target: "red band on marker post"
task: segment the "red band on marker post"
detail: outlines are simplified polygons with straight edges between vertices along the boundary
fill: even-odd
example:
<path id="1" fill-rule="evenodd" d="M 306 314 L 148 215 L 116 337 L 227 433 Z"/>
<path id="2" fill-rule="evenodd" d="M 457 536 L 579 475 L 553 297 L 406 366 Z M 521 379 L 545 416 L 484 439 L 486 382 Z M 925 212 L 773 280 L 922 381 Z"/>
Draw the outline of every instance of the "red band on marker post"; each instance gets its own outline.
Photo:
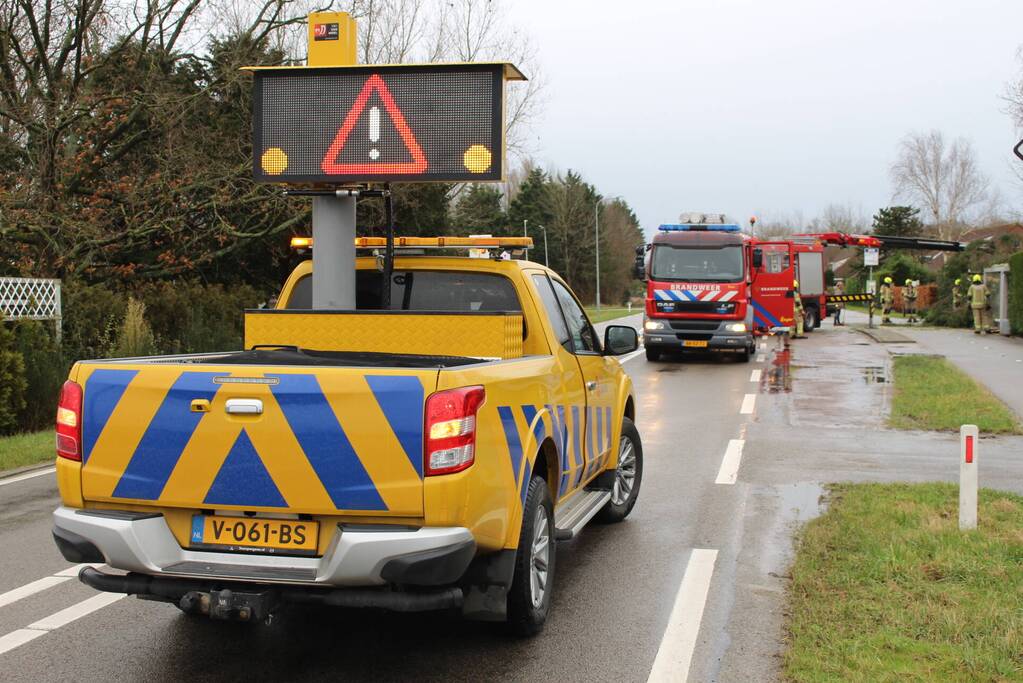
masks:
<path id="1" fill-rule="evenodd" d="M 971 434 L 965 437 L 965 462 L 969 464 L 973 463 L 974 451 L 974 438 Z"/>

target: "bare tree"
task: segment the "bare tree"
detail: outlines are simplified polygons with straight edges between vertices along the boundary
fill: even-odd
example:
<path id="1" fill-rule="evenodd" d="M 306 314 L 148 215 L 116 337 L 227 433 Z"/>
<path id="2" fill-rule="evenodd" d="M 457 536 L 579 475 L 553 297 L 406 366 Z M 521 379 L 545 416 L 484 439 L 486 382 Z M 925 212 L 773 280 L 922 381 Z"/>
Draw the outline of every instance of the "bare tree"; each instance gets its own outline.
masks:
<path id="1" fill-rule="evenodd" d="M 1017 51 L 1017 56 L 1020 66 L 1020 71 L 1016 78 L 1007 84 L 1004 98 L 1007 104 L 1006 112 L 1012 119 L 1019 134 L 1023 135 L 1023 45 Z M 1023 162 L 1013 156 L 1010 160 L 1010 166 L 1019 181 L 1023 184 Z"/>
<path id="2" fill-rule="evenodd" d="M 506 97 L 506 139 L 512 154 L 523 156 L 529 151 L 528 127 L 540 114 L 543 104 L 544 76 L 536 57 L 536 51 L 528 35 L 508 21 L 501 3 L 496 0 L 348 0 L 340 6 L 359 21 L 358 59 L 365 64 L 454 61 L 509 61 L 519 67 L 529 80 L 509 88 Z"/>
<path id="3" fill-rule="evenodd" d="M 956 239 L 964 233 L 972 216 L 972 211 L 983 204 L 988 195 L 989 180 L 979 169 L 975 153 L 969 141 L 960 137 L 948 144 L 940 131 L 933 130 L 928 133 L 910 133 L 899 143 L 897 159 L 890 168 L 891 179 L 895 187 L 895 196 L 905 198 L 921 206 L 929 217 L 938 236 L 944 239 Z"/>
<path id="4" fill-rule="evenodd" d="M 811 220 L 807 226 L 813 232 L 847 232 L 856 233 L 865 232 L 868 222 L 861 209 L 851 204 L 839 204 L 833 203 L 826 206 L 818 216 Z"/>
<path id="5" fill-rule="evenodd" d="M 801 211 L 797 210 L 789 213 L 781 212 L 774 213 L 770 212 L 756 212 L 757 220 L 753 227 L 754 236 L 761 239 L 768 239 L 778 237 L 784 237 L 804 231 L 805 222 Z"/>

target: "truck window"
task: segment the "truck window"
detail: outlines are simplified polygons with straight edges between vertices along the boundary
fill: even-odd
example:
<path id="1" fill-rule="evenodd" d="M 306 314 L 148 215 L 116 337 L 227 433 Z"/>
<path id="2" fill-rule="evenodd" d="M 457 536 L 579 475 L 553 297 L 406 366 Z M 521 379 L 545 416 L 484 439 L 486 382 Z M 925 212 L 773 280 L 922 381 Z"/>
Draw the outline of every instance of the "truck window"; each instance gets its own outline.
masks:
<path id="1" fill-rule="evenodd" d="M 667 245 L 655 245 L 654 250 L 651 275 L 654 280 L 669 280 L 719 282 L 733 282 L 743 279 L 743 266 L 742 249 L 738 244 L 721 247 L 675 247 Z"/>
<path id="2" fill-rule="evenodd" d="M 492 312 L 503 311 L 518 312 L 522 310 L 518 297 L 510 280 L 504 276 L 486 273 L 450 271 L 424 271 L 395 271 L 391 285 L 391 310 L 468 312 L 477 311 Z M 380 308 L 379 296 L 382 274 L 375 270 L 358 270 L 356 276 L 356 310 L 375 310 Z M 312 275 L 306 275 L 297 282 L 286 305 L 288 309 L 302 310 L 312 308 Z"/>
<path id="3" fill-rule="evenodd" d="M 569 352 L 573 351 L 571 340 L 562 312 L 553 289 L 547 276 L 543 274 L 536 274 L 532 277 L 558 342 Z"/>
<path id="4" fill-rule="evenodd" d="M 764 258 L 763 272 L 768 273 L 781 273 L 789 269 L 790 265 L 789 253 L 786 251 L 775 251 L 765 251 Z"/>
<path id="5" fill-rule="evenodd" d="M 559 302 L 564 312 L 573 344 L 575 352 L 600 352 L 600 346 L 595 333 L 582 308 L 565 285 L 555 280 L 552 282 Z"/>

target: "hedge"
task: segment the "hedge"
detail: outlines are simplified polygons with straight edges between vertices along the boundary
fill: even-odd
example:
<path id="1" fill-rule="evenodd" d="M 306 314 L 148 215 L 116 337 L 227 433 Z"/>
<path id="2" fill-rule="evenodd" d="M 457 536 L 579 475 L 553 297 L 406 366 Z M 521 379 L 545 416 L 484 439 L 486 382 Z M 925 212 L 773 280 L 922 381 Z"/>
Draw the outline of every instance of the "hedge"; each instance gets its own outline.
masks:
<path id="1" fill-rule="evenodd" d="M 62 288 L 63 336 L 61 346 L 56 345 L 51 324 L 32 321 L 0 322 L 0 435 L 42 429 L 52 425 L 57 397 L 71 364 L 78 360 L 129 355 L 193 353 L 241 349 L 243 341 L 243 310 L 265 304 L 267 295 L 250 286 L 238 285 L 229 288 L 191 281 L 149 283 L 124 291 L 106 285 L 67 281 Z"/>
<path id="2" fill-rule="evenodd" d="M 1010 257 L 1009 262 L 1010 266 L 1009 299 L 1009 319 L 1011 332 L 1018 335 L 1023 333 L 1023 252 L 1019 252 Z"/>
<path id="3" fill-rule="evenodd" d="M 18 418 L 25 405 L 25 394 L 27 386 L 23 356 L 16 349 L 15 337 L 8 325 L 0 317 L 0 434 L 8 434 L 18 430 L 19 424 Z"/>

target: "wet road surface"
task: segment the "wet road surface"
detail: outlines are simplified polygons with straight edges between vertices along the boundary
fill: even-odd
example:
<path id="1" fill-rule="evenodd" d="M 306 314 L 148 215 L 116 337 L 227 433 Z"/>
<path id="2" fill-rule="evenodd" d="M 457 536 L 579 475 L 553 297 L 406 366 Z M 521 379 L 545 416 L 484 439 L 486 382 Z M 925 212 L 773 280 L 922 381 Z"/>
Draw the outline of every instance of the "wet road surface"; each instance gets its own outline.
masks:
<path id="1" fill-rule="evenodd" d="M 553 611 L 543 635 L 531 640 L 510 640 L 497 626 L 463 621 L 444 614 L 408 615 L 323 609 L 284 612 L 268 627 L 187 618 L 171 606 L 129 598 L 62 611 L 99 595 L 70 577 L 34 583 L 69 567 L 50 540 L 50 514 L 58 499 L 51 475 L 0 485 L 0 667 L 4 681 L 339 680 L 492 680 L 633 681 L 682 679 L 668 675 L 689 661 L 689 681 L 776 681 L 780 667 L 784 589 L 794 527 L 818 512 L 822 483 L 843 480 L 945 480 L 957 476 L 955 435 L 898 433 L 882 429 L 887 393 L 887 352 L 854 332 L 824 328 L 786 350 L 771 338 L 751 364 L 715 359 L 648 361 L 640 354 L 624 362 L 636 386 L 639 429 L 646 452 L 641 497 L 632 515 L 621 525 L 588 527 L 576 540 L 559 544 Z M 1019 489 L 1023 471 L 1011 453 L 1023 450 L 1020 438 L 985 439 L 982 485 Z M 21 630 L 42 632 L 20 646 L 15 643 Z M 11 601 L 11 590 L 31 593 Z"/>

